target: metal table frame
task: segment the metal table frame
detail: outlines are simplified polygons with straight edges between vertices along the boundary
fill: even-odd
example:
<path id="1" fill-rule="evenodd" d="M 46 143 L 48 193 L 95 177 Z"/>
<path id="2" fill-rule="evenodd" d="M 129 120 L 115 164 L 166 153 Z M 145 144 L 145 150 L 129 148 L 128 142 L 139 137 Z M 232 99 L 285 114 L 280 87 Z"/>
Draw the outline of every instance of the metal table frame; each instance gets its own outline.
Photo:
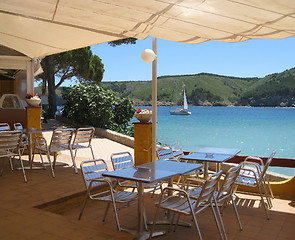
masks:
<path id="1" fill-rule="evenodd" d="M 194 164 L 186 163 L 171 161 L 160 160 L 158 161 L 152 162 L 137 166 L 137 167 L 130 168 L 104 173 L 103 172 L 103 176 L 115 178 L 121 178 L 138 182 L 138 230 L 135 232 L 131 230 L 125 230 L 131 233 L 136 234 L 138 239 L 149 239 L 149 232 L 144 231 L 144 218 L 143 214 L 144 210 L 144 198 L 143 183 L 148 183 L 157 182 L 165 179 L 169 179 L 169 183 L 171 186 L 174 176 L 181 175 L 198 169 L 203 166 L 200 164 Z M 165 231 L 157 231 L 159 232 L 154 232 L 153 237 L 165 234 Z"/>
<path id="2" fill-rule="evenodd" d="M 207 178 L 208 174 L 208 166 L 210 162 L 213 162 L 217 164 L 217 168 L 216 171 L 218 172 L 220 169 L 220 164 L 228 160 L 238 154 L 241 150 L 239 149 L 224 148 L 206 147 L 207 148 L 203 148 L 196 152 L 188 155 L 184 155 L 181 159 L 181 160 L 190 161 L 202 161 L 204 166 L 204 178 Z"/>
<path id="3" fill-rule="evenodd" d="M 39 130 L 35 128 L 31 128 L 27 129 L 22 129 L 22 132 L 28 136 L 28 145 L 29 161 L 29 165 L 28 169 L 32 170 L 33 169 L 44 169 L 44 167 L 39 167 L 33 166 L 32 157 L 32 145 L 33 147 L 32 136 L 34 134 L 41 133 L 44 131 L 40 130 Z"/>

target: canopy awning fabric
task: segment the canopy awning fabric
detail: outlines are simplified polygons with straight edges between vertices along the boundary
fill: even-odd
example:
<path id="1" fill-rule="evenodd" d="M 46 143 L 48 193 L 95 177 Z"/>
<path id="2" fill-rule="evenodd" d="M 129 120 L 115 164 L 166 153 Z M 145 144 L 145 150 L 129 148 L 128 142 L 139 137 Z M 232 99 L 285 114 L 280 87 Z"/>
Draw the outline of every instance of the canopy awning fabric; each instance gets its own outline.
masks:
<path id="1" fill-rule="evenodd" d="M 78 48 L 130 37 L 142 39 L 152 36 L 163 39 L 193 44 L 213 40 L 231 42 L 237 42 L 252 39 L 278 39 L 291 37 L 295 35 L 295 0 L 289 0 L 53 0 L 0 0 L 0 44 L 18 51 L 31 58 L 40 57 Z"/>

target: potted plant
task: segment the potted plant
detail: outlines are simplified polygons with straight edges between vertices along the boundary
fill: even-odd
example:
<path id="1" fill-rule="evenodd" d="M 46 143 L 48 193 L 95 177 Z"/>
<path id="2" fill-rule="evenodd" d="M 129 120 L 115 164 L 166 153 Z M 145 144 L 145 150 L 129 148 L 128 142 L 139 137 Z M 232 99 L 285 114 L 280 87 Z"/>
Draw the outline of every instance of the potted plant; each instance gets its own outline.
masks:
<path id="1" fill-rule="evenodd" d="M 140 108 L 138 108 L 135 114 L 134 114 L 137 119 L 141 122 L 149 122 L 151 120 L 152 116 L 152 112 L 149 107 L 148 108 L 144 110 Z"/>
<path id="2" fill-rule="evenodd" d="M 31 95 L 33 94 L 27 94 L 25 98 L 26 103 L 30 106 L 39 106 L 40 102 L 41 104 L 41 100 L 40 98 L 37 94 Z"/>

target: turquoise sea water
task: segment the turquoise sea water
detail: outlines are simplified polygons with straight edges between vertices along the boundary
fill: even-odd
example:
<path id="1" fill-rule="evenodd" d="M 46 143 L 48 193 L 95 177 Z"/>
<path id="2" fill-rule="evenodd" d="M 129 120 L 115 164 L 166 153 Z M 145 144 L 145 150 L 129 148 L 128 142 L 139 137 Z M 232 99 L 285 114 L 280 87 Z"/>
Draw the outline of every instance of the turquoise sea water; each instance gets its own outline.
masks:
<path id="1" fill-rule="evenodd" d="M 203 147 L 213 147 L 236 148 L 241 149 L 241 155 L 264 156 L 268 156 L 274 150 L 276 150 L 276 157 L 295 158 L 295 109 L 291 108 L 261 108 L 239 107 L 189 107 L 193 115 L 185 116 L 170 115 L 169 111 L 172 107 L 157 107 L 157 141 L 163 144 L 171 144 L 176 142 L 180 143 L 184 150 L 195 151 Z M 295 169 L 288 168 L 272 167 L 271 171 L 290 176 L 295 175 Z"/>

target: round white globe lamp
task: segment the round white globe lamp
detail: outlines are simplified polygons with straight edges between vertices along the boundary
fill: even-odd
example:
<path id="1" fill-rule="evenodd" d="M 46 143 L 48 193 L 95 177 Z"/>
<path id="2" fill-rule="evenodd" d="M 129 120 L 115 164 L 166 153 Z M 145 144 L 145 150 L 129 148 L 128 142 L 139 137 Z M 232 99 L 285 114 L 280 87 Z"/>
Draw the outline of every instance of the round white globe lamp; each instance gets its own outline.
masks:
<path id="1" fill-rule="evenodd" d="M 149 49 L 145 49 L 142 53 L 141 56 L 142 60 L 147 63 L 150 63 L 155 60 L 157 56 L 153 50 Z"/>

